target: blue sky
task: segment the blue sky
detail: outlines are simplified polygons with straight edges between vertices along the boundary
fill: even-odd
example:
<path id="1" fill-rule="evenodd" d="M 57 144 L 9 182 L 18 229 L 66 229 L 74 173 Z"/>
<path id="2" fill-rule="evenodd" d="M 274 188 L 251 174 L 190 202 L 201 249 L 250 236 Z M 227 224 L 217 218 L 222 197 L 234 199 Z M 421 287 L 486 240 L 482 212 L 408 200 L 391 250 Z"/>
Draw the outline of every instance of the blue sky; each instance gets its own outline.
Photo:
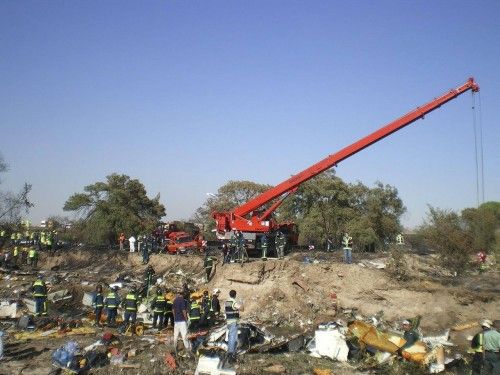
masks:
<path id="1" fill-rule="evenodd" d="M 160 191 L 169 219 L 188 218 L 210 193 L 232 178 L 276 184 L 379 127 L 474 76 L 481 86 L 486 200 L 500 200 L 498 105 L 500 101 L 500 36 L 500 1 L 323 1 L 103 1 L 4 1 L 0 2 L 0 103 L 1 151 L 11 170 L 3 176 L 2 189 L 17 190 L 25 180 L 33 184 L 33 221 L 61 213 L 64 202 L 73 193 L 111 173 L 124 173 L 143 181 L 151 197 Z M 360 181 L 371 186 L 377 180 L 396 186 L 408 210 L 402 222 L 409 227 L 420 224 L 429 204 L 442 208 L 459 209 L 476 205 L 474 142 L 472 126 L 471 96 L 469 92 L 408 127 L 339 164 L 337 174 L 348 182 Z"/>

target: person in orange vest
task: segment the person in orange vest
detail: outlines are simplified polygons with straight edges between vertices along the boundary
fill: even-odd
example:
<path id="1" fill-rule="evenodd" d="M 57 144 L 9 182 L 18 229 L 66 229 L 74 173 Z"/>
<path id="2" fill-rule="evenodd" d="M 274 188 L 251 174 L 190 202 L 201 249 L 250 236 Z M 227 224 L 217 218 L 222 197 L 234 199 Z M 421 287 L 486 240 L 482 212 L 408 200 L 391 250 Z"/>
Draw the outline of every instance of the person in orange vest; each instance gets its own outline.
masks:
<path id="1" fill-rule="evenodd" d="M 125 236 L 123 232 L 121 234 L 120 232 L 119 241 L 119 250 L 122 251 L 124 250 L 124 246 Z"/>

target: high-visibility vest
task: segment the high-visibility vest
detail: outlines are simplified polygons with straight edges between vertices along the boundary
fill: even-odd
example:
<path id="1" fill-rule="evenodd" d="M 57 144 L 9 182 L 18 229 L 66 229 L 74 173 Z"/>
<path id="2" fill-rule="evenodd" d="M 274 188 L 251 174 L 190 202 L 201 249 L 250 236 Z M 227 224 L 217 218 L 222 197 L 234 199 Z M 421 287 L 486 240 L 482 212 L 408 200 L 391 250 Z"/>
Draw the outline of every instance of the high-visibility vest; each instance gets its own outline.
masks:
<path id="1" fill-rule="evenodd" d="M 136 311 L 137 309 L 137 298 L 135 294 L 130 293 L 126 295 L 125 302 L 125 309 L 128 311 Z"/>
<path id="2" fill-rule="evenodd" d="M 106 298 L 106 307 L 112 309 L 117 307 L 117 297 L 115 293 L 113 292 L 108 293 L 108 294 Z"/>
<path id="3" fill-rule="evenodd" d="M 36 250 L 33 248 L 32 247 L 29 251 L 28 257 L 31 258 L 37 257 L 36 256 Z"/>
<path id="4" fill-rule="evenodd" d="M 474 352 L 479 353 L 483 353 L 484 349 L 484 344 L 483 346 L 484 340 L 484 335 L 483 333 L 479 333 L 479 343 L 477 347 L 473 348 Z"/>
<path id="5" fill-rule="evenodd" d="M 201 313 L 199 303 L 198 305 L 197 301 L 193 301 L 190 306 L 189 316 L 189 320 L 192 321 L 199 320 L 201 317 Z"/>
<path id="6" fill-rule="evenodd" d="M 32 241 L 35 237 L 35 232 L 31 232 L 30 237 L 30 238 Z"/>
<path id="7" fill-rule="evenodd" d="M 10 238 L 12 239 L 10 240 L 15 240 L 16 238 L 16 234 L 14 233 L 12 233 Z"/>
<path id="8" fill-rule="evenodd" d="M 155 298 L 154 302 L 154 306 L 153 311 L 157 313 L 164 313 L 166 309 L 167 302 L 164 296 L 162 295 L 157 295 Z"/>
<path id="9" fill-rule="evenodd" d="M 104 305 L 104 298 L 102 294 L 101 293 L 97 293 L 94 298 L 94 301 L 93 306 L 97 308 L 99 307 L 103 307 Z"/>
<path id="10" fill-rule="evenodd" d="M 205 260 L 205 266 L 204 264 L 205 269 L 211 269 L 213 266 L 213 258 L 211 257 L 207 257 Z"/>
<path id="11" fill-rule="evenodd" d="M 36 280 L 33 284 L 33 296 L 36 297 L 45 297 L 47 296 L 45 283 L 44 282 L 40 280 Z"/>
<path id="12" fill-rule="evenodd" d="M 5 230 L 1 230 L 0 233 L 0 237 L 3 237 L 1 238 L 5 237 L 6 234 Z"/>
<path id="13" fill-rule="evenodd" d="M 17 234 L 16 232 L 16 238 L 17 240 L 21 240 L 22 238 L 22 233 L 18 232 Z"/>
<path id="14" fill-rule="evenodd" d="M 240 317 L 239 312 L 240 311 L 235 308 L 236 301 L 234 299 L 230 298 L 225 303 L 225 310 L 226 318 L 227 322 L 236 321 L 238 321 Z"/>
<path id="15" fill-rule="evenodd" d="M 16 257 L 18 256 L 18 248 L 16 245 L 13 250 L 13 256 Z"/>

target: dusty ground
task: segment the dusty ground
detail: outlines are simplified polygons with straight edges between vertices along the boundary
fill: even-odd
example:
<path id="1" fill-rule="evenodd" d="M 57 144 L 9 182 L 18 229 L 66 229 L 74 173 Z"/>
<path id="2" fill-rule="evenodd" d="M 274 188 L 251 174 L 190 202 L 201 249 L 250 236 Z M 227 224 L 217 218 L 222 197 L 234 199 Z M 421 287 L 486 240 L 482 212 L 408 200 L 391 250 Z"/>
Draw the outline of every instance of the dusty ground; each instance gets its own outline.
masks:
<path id="1" fill-rule="evenodd" d="M 254 260 L 245 264 L 217 264 L 215 274 L 207 285 L 203 284 L 203 258 L 195 256 L 153 255 L 150 262 L 158 275 L 163 276 L 168 288 L 179 288 L 185 281 L 192 287 L 221 288 L 221 300 L 226 298 L 230 289 L 235 289 L 245 305 L 244 320 L 252 321 L 276 333 L 285 335 L 313 330 L 318 323 L 340 318 L 346 320 L 353 316 L 370 317 L 376 315 L 384 320 L 388 329 L 396 328 L 398 321 L 418 315 L 422 315 L 421 330 L 426 335 L 439 334 L 455 325 L 484 318 L 498 319 L 499 306 L 498 297 L 500 279 L 497 271 L 490 271 L 482 275 L 472 275 L 458 279 L 452 277 L 435 265 L 435 259 L 431 256 L 406 255 L 411 277 L 406 282 L 393 280 L 385 269 L 376 269 L 368 262 L 382 263 L 387 260 L 383 254 L 359 256 L 355 260 L 368 266 L 341 264 L 339 254 L 313 253 L 293 253 L 284 260 Z M 105 284 L 115 281 L 118 276 L 129 276 L 139 282 L 145 269 L 138 254 L 112 252 L 96 253 L 85 250 L 75 250 L 48 256 L 44 253 L 38 265 L 48 279 L 53 282 L 52 290 L 69 289 L 74 299 L 52 307 L 51 314 L 82 318 L 89 311 L 80 305 L 84 291 L 93 291 L 97 282 Z M 305 353 L 295 354 L 244 355 L 238 374 L 254 374 L 265 373 L 263 369 L 273 364 L 283 364 L 289 374 L 311 374 L 313 368 L 335 368 L 335 374 L 355 374 L 354 365 L 334 363 L 328 360 L 312 358 Z M 66 342 L 68 338 L 61 338 L 19 343 L 9 337 L 10 351 L 32 353 L 19 360 L 12 359 L 1 363 L 0 374 L 48 374 L 51 370 L 50 356 L 53 350 Z M 167 373 L 168 369 L 163 362 L 163 355 L 172 349 L 172 344 L 140 342 L 135 338 L 123 337 L 124 346 L 141 348 L 132 362 L 141 364 L 141 370 L 118 370 L 124 373 Z M 0 273 L 0 298 L 22 298 L 35 278 L 35 274 L 19 275 Z M 452 333 L 452 340 L 463 348 L 468 344 L 466 337 L 474 333 L 474 329 Z M 94 334 L 74 337 L 83 347 L 96 341 L 103 332 L 99 330 Z M 194 373 L 194 361 L 184 360 L 180 373 Z M 110 366 L 92 372 L 99 374 L 116 373 L 116 368 Z M 338 297 L 339 314 L 335 314 L 332 292 Z M 313 263 L 304 263 L 305 256 Z M 9 324 L 2 322 L 3 328 L 8 328 Z"/>

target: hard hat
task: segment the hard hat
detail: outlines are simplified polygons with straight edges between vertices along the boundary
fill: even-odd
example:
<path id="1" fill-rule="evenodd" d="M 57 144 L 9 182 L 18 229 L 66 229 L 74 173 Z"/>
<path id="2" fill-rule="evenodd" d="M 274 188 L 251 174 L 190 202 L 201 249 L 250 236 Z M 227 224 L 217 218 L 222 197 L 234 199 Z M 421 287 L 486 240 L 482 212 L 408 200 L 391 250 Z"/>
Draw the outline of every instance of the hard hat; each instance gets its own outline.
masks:
<path id="1" fill-rule="evenodd" d="M 43 279 L 43 275 L 39 274 L 38 276 L 37 274 L 37 279 Z"/>
<path id="2" fill-rule="evenodd" d="M 410 321 L 406 320 L 405 319 L 402 323 L 402 325 L 411 325 Z"/>
<path id="3" fill-rule="evenodd" d="M 493 324 L 491 320 L 487 319 L 485 319 L 481 321 L 481 326 L 484 327 L 491 328 Z"/>
<path id="4" fill-rule="evenodd" d="M 219 294 L 220 293 L 220 289 L 219 288 L 215 288 L 214 290 L 213 288 L 213 294 Z"/>

